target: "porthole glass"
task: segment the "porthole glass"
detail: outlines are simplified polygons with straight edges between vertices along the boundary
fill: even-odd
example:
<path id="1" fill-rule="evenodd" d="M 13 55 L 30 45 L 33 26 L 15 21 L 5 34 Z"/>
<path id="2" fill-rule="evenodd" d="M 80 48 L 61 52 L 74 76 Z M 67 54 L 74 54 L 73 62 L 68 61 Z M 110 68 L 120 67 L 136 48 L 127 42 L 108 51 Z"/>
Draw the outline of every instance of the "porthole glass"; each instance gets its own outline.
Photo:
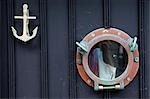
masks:
<path id="1" fill-rule="evenodd" d="M 96 44 L 91 50 L 88 57 L 88 61 L 89 67 L 94 74 L 102 80 L 109 81 L 113 80 L 118 77 L 126 70 L 128 62 L 128 56 L 126 51 L 122 45 L 114 41 L 110 40 L 104 40 L 106 41 L 102 41 Z"/>

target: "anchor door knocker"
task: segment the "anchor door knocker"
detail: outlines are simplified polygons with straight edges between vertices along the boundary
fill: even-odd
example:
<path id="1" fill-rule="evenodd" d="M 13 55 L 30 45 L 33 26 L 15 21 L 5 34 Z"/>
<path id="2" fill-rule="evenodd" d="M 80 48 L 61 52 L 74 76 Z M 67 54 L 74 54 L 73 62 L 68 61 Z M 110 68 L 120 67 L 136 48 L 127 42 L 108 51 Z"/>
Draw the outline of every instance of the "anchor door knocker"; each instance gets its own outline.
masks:
<path id="1" fill-rule="evenodd" d="M 28 6 L 29 5 L 25 4 L 23 6 L 23 16 L 14 16 L 15 19 L 22 19 L 23 21 L 23 32 L 22 36 L 18 36 L 17 33 L 16 29 L 12 26 L 11 27 L 12 31 L 14 36 L 20 40 L 24 41 L 25 42 L 26 42 L 32 39 L 36 36 L 38 28 L 38 26 L 32 31 L 33 33 L 34 34 L 30 35 L 29 30 L 28 23 L 29 25 L 29 19 L 36 19 L 36 17 L 34 16 L 29 16 L 29 13 Z"/>

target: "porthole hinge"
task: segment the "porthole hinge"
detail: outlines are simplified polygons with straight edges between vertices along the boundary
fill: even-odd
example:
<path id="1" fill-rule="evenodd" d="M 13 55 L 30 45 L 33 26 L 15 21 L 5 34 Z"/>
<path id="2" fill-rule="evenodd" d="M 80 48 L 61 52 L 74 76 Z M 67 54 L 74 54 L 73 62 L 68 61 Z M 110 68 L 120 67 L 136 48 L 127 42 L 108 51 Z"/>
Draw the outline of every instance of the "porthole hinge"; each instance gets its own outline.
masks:
<path id="1" fill-rule="evenodd" d="M 83 41 L 79 42 L 81 43 L 77 42 L 76 43 L 76 44 L 79 48 L 79 52 L 82 54 L 86 53 L 88 50 L 87 51 L 88 45 L 87 47 L 87 42 Z"/>
<path id="2" fill-rule="evenodd" d="M 119 90 L 124 89 L 124 85 L 117 84 L 115 85 L 102 85 L 96 84 L 94 85 L 94 89 L 95 91 L 102 90 L 106 90 L 104 89 L 109 90 L 113 90 L 111 89 Z"/>
<path id="3" fill-rule="evenodd" d="M 131 41 L 129 45 L 130 51 L 133 52 L 138 48 L 138 46 L 136 42 L 137 42 L 137 37 L 134 37 Z"/>

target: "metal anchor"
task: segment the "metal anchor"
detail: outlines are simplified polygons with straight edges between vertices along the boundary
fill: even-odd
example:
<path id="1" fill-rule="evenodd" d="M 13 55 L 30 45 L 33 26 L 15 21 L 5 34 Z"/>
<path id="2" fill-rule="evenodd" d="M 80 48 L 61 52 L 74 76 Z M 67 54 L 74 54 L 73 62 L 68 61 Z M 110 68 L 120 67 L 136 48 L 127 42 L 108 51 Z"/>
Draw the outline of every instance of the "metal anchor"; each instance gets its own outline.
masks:
<path id="1" fill-rule="evenodd" d="M 132 41 L 129 45 L 130 51 L 133 52 L 138 48 L 138 46 L 136 42 L 137 42 L 137 37 L 134 37 Z"/>
<path id="2" fill-rule="evenodd" d="M 16 29 L 12 26 L 11 27 L 13 34 L 15 37 L 25 42 L 26 42 L 35 37 L 37 33 L 38 27 L 38 26 L 32 31 L 33 33 L 31 36 L 29 33 L 29 29 L 28 25 L 29 23 L 29 19 L 36 19 L 36 17 L 34 16 L 29 16 L 29 13 L 28 6 L 29 5 L 25 4 L 23 6 L 23 16 L 14 16 L 15 19 L 23 19 L 23 35 L 22 36 L 18 36 L 17 33 Z"/>

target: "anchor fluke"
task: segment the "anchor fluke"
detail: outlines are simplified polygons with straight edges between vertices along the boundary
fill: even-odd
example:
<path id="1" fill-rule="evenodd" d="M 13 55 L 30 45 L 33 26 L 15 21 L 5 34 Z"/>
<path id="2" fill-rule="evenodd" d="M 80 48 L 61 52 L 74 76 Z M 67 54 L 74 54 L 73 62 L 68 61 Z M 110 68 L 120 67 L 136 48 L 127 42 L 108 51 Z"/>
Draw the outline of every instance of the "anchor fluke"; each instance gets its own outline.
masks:
<path id="1" fill-rule="evenodd" d="M 33 33 L 31 37 L 31 39 L 35 37 L 37 33 L 38 30 L 38 26 L 32 31 Z"/>
<path id="2" fill-rule="evenodd" d="M 15 36 L 17 39 L 18 37 L 16 29 L 12 26 L 11 27 L 14 37 Z"/>

